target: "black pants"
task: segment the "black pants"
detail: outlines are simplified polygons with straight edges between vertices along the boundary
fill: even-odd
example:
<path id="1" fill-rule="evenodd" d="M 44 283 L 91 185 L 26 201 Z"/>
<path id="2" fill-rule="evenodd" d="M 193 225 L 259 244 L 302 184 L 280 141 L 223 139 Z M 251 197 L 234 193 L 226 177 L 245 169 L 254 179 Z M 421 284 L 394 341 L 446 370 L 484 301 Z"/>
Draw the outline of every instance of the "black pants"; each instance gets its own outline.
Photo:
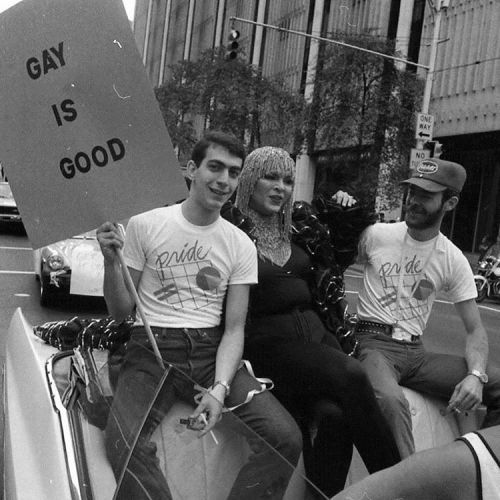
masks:
<path id="1" fill-rule="evenodd" d="M 245 356 L 251 361 L 257 373 L 272 378 L 275 384 L 275 395 L 300 423 L 306 438 L 311 417 L 316 419 L 318 429 L 314 445 L 309 449 L 304 444 L 304 455 L 307 476 L 329 497 L 343 489 L 352 457 L 352 444 L 356 446 L 368 470 L 372 473 L 395 464 L 401 459 L 393 436 L 380 410 L 371 385 L 360 363 L 342 352 L 334 338 L 324 328 L 319 318 L 311 311 L 299 312 L 298 325 L 288 336 L 285 332 L 278 336 L 275 328 L 267 337 L 260 322 L 259 334 L 247 339 Z M 273 320 L 268 325 L 277 325 Z"/>

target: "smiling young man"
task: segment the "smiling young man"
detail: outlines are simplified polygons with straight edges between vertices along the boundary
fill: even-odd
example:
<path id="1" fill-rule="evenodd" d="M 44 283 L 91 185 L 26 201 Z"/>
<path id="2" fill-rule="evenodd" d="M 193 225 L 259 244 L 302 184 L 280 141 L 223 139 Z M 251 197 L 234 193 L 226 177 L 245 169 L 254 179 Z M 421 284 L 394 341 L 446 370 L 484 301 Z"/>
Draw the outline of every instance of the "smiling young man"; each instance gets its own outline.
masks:
<path id="1" fill-rule="evenodd" d="M 476 409 L 483 401 L 488 407 L 484 427 L 500 424 L 500 372 L 488 364 L 488 340 L 475 302 L 476 290 L 471 268 L 462 252 L 439 231 L 445 215 L 456 207 L 466 178 L 465 169 L 459 164 L 439 159 L 430 159 L 420 162 L 411 178 L 404 181 L 407 190 L 405 222 L 390 224 L 379 223 L 367 228 L 361 238 L 358 250 L 358 261 L 364 264 L 363 286 L 359 294 L 356 336 L 360 342 L 359 357 L 375 390 L 381 408 L 393 431 L 402 458 L 414 453 L 411 418 L 408 404 L 400 386 L 404 386 L 449 400 L 448 411 L 462 412 Z M 465 327 L 467 338 L 464 357 L 428 352 L 423 347 L 422 338 L 436 294 L 442 290 L 455 307 Z"/>
<path id="2" fill-rule="evenodd" d="M 236 190 L 245 152 L 239 141 L 223 133 L 209 132 L 195 146 L 187 168 L 190 185 L 189 197 L 180 204 L 160 208 L 132 217 L 129 222 L 124 243 L 115 224 L 106 222 L 97 232 L 105 263 L 104 295 L 110 312 L 117 321 L 133 313 L 134 301 L 125 284 L 116 249 L 123 247 L 124 258 L 164 362 L 174 367 L 161 388 L 128 463 L 118 497 L 125 499 L 172 499 L 166 479 L 162 473 L 151 436 L 176 399 L 180 398 L 196 406 L 192 416 L 202 428 L 202 434 L 209 432 L 220 418 L 224 403 L 230 408 L 251 399 L 233 412 L 295 466 L 301 450 L 300 432 L 292 418 L 269 392 L 263 391 L 260 383 L 243 368 L 239 368 L 243 349 L 244 329 L 250 285 L 257 282 L 256 248 L 248 236 L 220 216 L 220 209 Z M 154 398 L 165 371 L 157 362 L 142 324 L 138 318 L 133 330 L 126 351 L 106 432 L 107 455 L 118 478 L 121 474 L 133 444 L 134 433 L 144 416 L 144 410 Z M 250 444 L 253 454 L 238 474 L 228 499 L 282 498 L 293 469 L 254 436 Z"/>

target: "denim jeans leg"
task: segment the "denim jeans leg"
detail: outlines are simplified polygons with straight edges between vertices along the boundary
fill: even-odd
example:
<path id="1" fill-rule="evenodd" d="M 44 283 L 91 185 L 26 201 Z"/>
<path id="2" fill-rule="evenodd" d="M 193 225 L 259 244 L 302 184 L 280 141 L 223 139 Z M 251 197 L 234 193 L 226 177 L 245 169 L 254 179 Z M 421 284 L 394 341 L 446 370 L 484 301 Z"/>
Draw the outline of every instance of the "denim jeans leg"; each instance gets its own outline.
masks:
<path id="1" fill-rule="evenodd" d="M 457 384 L 464 379 L 467 374 L 467 365 L 464 357 L 440 353 L 428 352 L 422 348 L 413 354 L 412 368 L 402 382 L 403 385 L 417 391 L 447 400 L 450 398 Z"/>
<path id="2" fill-rule="evenodd" d="M 116 499 L 139 500 L 154 500 L 160 498 L 168 500 L 172 498 L 165 478 L 159 466 L 159 461 L 156 455 L 156 445 L 151 441 L 150 437 L 154 430 L 175 400 L 171 384 L 166 381 L 131 454 L 130 451 L 141 425 L 155 395 L 164 370 L 160 368 L 152 352 L 147 350 L 142 346 L 131 341 L 127 347 L 124 363 L 120 372 L 112 406 L 105 433 L 106 452 L 114 472 L 118 480 L 125 466 L 126 468 Z"/>
<path id="3" fill-rule="evenodd" d="M 376 398 L 384 416 L 392 431 L 402 459 L 414 453 L 415 448 L 412 430 L 412 423 L 409 405 L 399 384 L 400 374 L 400 367 L 405 363 L 405 346 L 394 343 L 391 339 L 380 339 L 374 338 L 361 339 L 359 359 L 374 390 Z"/>
<path id="4" fill-rule="evenodd" d="M 488 383 L 485 385 L 483 393 L 483 401 L 487 407 L 487 413 L 484 421 L 482 425 L 483 428 L 498 425 L 500 425 L 500 369 L 488 366 L 487 372 L 489 379 Z"/>
<path id="5" fill-rule="evenodd" d="M 468 370 L 467 364 L 465 358 L 460 356 L 429 352 L 425 352 L 422 357 L 414 374 L 403 382 L 405 385 L 421 392 L 443 398 L 447 400 L 451 397 L 456 385 L 466 377 Z M 487 372 L 489 376 L 489 380 L 483 389 L 483 402 L 487 407 L 487 414 L 482 427 L 487 427 L 500 424 L 500 370 L 493 367 L 488 367 Z"/>
<path id="6" fill-rule="evenodd" d="M 250 402 L 234 410 L 234 414 L 238 416 L 253 432 L 245 433 L 252 452 L 249 460 L 239 472 L 228 498 L 234 500 L 281 499 L 284 494 L 291 476 L 300 456 L 302 445 L 301 431 L 293 418 L 268 390 L 254 396 Z M 226 401 L 227 406 L 235 405 L 244 401 L 249 391 L 260 388 L 259 383 L 244 368 L 239 370 L 233 380 L 231 387 L 231 394 Z"/>

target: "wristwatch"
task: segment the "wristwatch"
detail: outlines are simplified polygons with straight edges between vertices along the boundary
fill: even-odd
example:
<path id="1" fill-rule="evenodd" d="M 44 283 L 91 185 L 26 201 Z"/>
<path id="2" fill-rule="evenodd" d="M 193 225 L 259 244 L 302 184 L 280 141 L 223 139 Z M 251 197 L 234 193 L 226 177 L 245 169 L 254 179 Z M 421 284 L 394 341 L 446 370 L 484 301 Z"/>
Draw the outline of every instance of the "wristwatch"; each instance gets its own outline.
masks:
<path id="1" fill-rule="evenodd" d="M 212 386 L 212 388 L 214 388 L 218 385 L 222 385 L 225 389 L 225 397 L 227 397 L 230 393 L 230 386 L 228 382 L 221 380 L 217 380 Z"/>
<path id="2" fill-rule="evenodd" d="M 476 377 L 484 384 L 488 383 L 488 377 L 486 373 L 483 373 L 478 370 L 474 369 L 467 373 Z"/>

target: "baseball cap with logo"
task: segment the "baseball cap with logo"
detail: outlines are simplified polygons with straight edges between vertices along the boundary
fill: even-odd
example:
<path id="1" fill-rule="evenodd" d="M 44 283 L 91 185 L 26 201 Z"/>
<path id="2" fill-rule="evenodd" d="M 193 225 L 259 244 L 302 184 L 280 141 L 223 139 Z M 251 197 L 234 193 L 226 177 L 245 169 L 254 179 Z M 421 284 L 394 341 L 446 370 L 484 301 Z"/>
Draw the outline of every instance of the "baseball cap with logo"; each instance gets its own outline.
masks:
<path id="1" fill-rule="evenodd" d="M 436 158 L 424 159 L 419 163 L 409 179 L 402 181 L 402 184 L 411 184 L 430 192 L 438 192 L 443 191 L 448 188 L 459 193 L 462 189 L 466 179 L 466 171 L 464 167 L 457 163 Z"/>

